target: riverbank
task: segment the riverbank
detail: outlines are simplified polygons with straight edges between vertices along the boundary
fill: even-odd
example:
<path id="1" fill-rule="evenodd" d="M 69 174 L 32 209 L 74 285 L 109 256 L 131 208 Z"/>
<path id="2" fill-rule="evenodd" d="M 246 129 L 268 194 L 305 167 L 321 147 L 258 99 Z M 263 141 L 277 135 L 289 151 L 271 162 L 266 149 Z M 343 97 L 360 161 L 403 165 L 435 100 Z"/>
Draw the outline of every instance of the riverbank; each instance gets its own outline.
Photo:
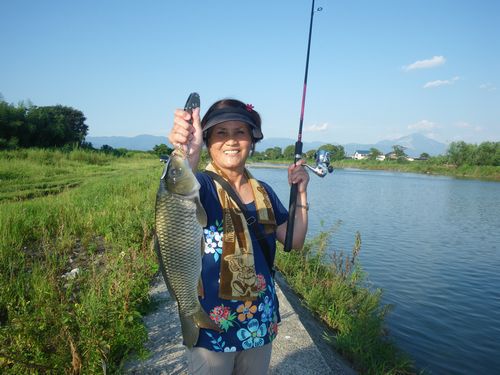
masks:
<path id="1" fill-rule="evenodd" d="M 351 160 L 347 159 L 330 163 L 335 169 L 344 169 L 348 168 L 374 170 L 381 170 L 408 173 L 415 173 L 431 175 L 438 175 L 470 179 L 477 179 L 493 181 L 500 181 L 500 166 L 470 166 L 466 165 L 458 167 L 452 165 L 431 163 L 430 161 L 415 161 L 411 162 L 407 161 L 402 162 L 394 161 Z M 258 161 L 248 163 L 248 166 L 255 168 L 286 168 L 293 160 L 277 160 L 275 161 Z"/>

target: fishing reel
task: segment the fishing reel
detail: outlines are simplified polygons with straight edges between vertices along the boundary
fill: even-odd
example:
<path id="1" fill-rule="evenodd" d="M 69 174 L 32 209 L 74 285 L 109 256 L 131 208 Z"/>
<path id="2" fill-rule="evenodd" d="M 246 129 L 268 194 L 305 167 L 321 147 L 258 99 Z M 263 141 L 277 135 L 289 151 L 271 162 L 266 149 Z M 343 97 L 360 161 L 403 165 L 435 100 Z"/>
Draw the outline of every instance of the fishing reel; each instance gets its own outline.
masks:
<path id="1" fill-rule="evenodd" d="M 332 173 L 334 169 L 330 164 L 330 152 L 321 149 L 316 151 L 314 155 L 316 164 L 315 168 L 305 163 L 303 166 L 307 168 L 320 177 L 325 177 L 328 173 Z"/>

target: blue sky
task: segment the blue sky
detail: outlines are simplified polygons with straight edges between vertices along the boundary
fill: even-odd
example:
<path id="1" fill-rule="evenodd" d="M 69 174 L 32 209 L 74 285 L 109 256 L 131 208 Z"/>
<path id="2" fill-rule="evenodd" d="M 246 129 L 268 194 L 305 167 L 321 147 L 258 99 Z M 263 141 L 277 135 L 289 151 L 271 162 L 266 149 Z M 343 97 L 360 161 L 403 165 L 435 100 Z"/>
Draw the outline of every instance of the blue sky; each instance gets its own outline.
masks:
<path id="1" fill-rule="evenodd" d="M 200 92 L 203 113 L 216 99 L 235 97 L 253 105 L 262 115 L 264 137 L 297 138 L 311 1 L 152 0 L 148 1 L 24 1 L 2 0 L 0 4 L 0 92 L 9 104 L 29 99 L 37 106 L 61 104 L 80 109 L 87 118 L 90 136 L 154 134 L 166 135 L 171 128 L 173 109 L 182 107 L 190 91 Z M 360 142 L 370 143 L 418 132 L 442 142 L 461 140 L 472 143 L 500 139 L 500 0 L 427 0 L 415 1 L 393 0 L 346 0 L 342 1 L 318 0 L 315 5 L 324 9 L 315 14 L 305 114 L 303 140 L 336 143 Z"/>

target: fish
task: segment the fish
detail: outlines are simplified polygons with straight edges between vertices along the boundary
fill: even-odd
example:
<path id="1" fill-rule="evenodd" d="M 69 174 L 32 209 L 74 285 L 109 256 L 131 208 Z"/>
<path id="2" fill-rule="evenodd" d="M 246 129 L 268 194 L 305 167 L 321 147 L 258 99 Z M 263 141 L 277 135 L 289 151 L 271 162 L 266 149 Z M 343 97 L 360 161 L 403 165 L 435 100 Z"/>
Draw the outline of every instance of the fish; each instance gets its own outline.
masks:
<path id="1" fill-rule="evenodd" d="M 220 332 L 219 326 L 210 318 L 201 305 L 198 296 L 204 247 L 203 228 L 207 223 L 206 213 L 200 201 L 199 194 L 200 185 L 195 176 L 190 166 L 185 151 L 176 148 L 172 153 L 166 163 L 160 182 L 156 197 L 155 212 L 155 249 L 161 271 L 169 292 L 176 299 L 184 344 L 191 349 L 198 341 L 200 327 Z"/>

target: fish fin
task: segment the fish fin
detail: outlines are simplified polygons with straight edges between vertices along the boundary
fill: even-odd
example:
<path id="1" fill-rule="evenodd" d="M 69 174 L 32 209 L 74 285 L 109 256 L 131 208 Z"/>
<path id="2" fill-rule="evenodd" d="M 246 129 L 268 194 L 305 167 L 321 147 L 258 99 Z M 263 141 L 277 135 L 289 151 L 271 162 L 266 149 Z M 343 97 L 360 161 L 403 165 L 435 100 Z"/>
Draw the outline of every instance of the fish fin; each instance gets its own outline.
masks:
<path id="1" fill-rule="evenodd" d="M 189 348 L 191 348 L 197 343 L 199 335 L 199 328 L 196 324 L 192 316 L 184 316 L 181 314 L 179 314 L 181 324 L 181 328 L 184 344 Z"/>
<path id="2" fill-rule="evenodd" d="M 198 285 L 198 297 L 199 295 L 202 299 L 206 296 L 204 296 L 204 291 L 202 278 L 201 273 L 199 278 Z M 200 251 L 201 249 L 201 258 L 203 258 L 204 254 L 205 244 L 205 240 L 203 235 L 201 238 Z"/>
<path id="3" fill-rule="evenodd" d="M 160 249 L 158 238 L 155 232 L 154 237 L 154 249 L 157 256 L 158 261 L 159 265 L 159 268 L 165 281 L 166 282 L 167 282 L 167 278 L 163 261 Z"/>
<path id="4" fill-rule="evenodd" d="M 202 298 L 202 299 L 205 298 L 203 284 L 201 275 L 198 282 L 198 296 Z"/>
<path id="5" fill-rule="evenodd" d="M 170 284 L 166 273 L 166 269 L 164 265 L 161 253 L 159 244 L 158 239 L 156 234 L 154 234 L 154 248 L 157 255 L 158 262 L 159 264 L 159 268 L 163 277 L 165 283 L 170 296 L 175 298 L 175 293 L 174 295 L 173 289 Z"/>
<path id="6" fill-rule="evenodd" d="M 212 321 L 208 315 L 204 310 L 200 308 L 193 316 L 194 321 L 196 325 L 200 328 L 202 328 L 214 330 L 218 332 L 222 332 L 222 331 L 216 323 Z"/>
<path id="7" fill-rule="evenodd" d="M 205 227 L 207 224 L 207 217 L 206 212 L 204 208 L 201 203 L 199 196 L 195 198 L 196 208 L 196 213 L 198 221 L 202 227 Z"/>
<path id="8" fill-rule="evenodd" d="M 218 332 L 222 332 L 218 325 L 212 321 L 204 310 L 200 306 L 199 310 L 192 315 L 188 316 L 179 313 L 179 317 L 181 324 L 181 329 L 184 343 L 188 348 L 192 348 L 197 342 L 199 337 L 199 329 L 201 328 L 210 329 Z"/>

